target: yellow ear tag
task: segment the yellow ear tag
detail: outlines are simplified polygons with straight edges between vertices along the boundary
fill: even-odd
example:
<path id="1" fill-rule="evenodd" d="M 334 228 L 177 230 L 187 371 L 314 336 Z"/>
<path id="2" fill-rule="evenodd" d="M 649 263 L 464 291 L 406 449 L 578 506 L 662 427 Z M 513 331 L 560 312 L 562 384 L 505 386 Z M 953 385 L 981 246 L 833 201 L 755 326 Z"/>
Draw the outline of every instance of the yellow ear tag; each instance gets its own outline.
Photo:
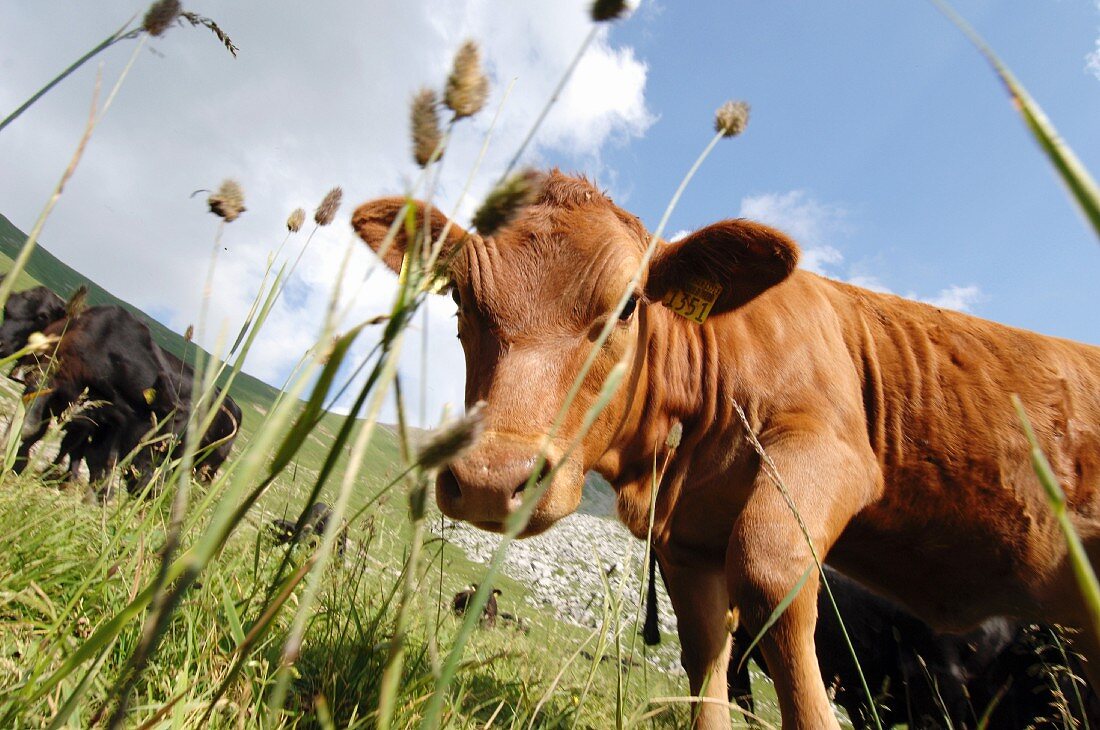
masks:
<path id="1" fill-rule="evenodd" d="M 142 391 L 144 399 L 148 405 L 153 405 L 156 398 L 156 392 L 154 388 L 148 388 Z"/>
<path id="2" fill-rule="evenodd" d="M 661 301 L 664 305 L 681 316 L 700 324 L 704 323 L 722 290 L 721 286 L 712 280 L 696 277 L 688 281 L 682 289 L 670 289 Z"/>

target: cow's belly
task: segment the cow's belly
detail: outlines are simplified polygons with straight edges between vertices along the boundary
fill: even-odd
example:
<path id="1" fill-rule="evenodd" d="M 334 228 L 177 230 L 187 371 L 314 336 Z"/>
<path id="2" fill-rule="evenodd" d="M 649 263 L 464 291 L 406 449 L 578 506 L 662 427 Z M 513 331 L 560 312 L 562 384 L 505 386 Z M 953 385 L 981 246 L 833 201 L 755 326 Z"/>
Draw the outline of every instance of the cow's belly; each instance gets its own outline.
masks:
<path id="1" fill-rule="evenodd" d="M 851 521 L 830 553 L 828 561 L 846 573 L 902 603 L 929 622 L 945 630 L 966 630 L 992 615 L 1033 616 L 1043 613 L 1056 583 L 1064 576 L 1065 543 L 1042 496 L 1006 483 L 930 484 L 914 485 L 911 481 L 905 490 L 887 488 L 883 499 L 867 508 Z"/>

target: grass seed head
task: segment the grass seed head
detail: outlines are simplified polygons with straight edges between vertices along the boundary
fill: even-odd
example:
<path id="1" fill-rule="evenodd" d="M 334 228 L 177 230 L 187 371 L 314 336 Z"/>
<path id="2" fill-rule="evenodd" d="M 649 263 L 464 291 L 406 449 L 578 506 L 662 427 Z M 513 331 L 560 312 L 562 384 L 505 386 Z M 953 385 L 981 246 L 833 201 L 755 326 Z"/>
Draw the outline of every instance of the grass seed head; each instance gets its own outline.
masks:
<path id="1" fill-rule="evenodd" d="M 237 182 L 231 179 L 225 179 L 217 191 L 209 196 L 207 201 L 211 212 L 221 217 L 227 222 L 231 222 L 237 219 L 241 213 L 245 211 L 243 190 Z"/>
<path id="2" fill-rule="evenodd" d="M 182 9 L 180 0 L 159 0 L 150 6 L 143 19 L 142 28 L 151 35 L 157 37 L 161 36 L 179 15 Z"/>
<path id="3" fill-rule="evenodd" d="M 525 169 L 514 174 L 491 191 L 474 215 L 472 223 L 477 231 L 483 235 L 491 235 L 509 222 L 525 207 L 531 204 L 541 193 L 546 177 L 540 172 L 530 169 Z"/>
<path id="4" fill-rule="evenodd" d="M 40 332 L 32 332 L 28 337 L 26 347 L 33 352 L 39 352 L 47 350 L 50 346 L 59 341 L 59 337 L 55 335 L 46 335 Z"/>
<path id="5" fill-rule="evenodd" d="M 230 37 L 211 19 L 193 12 L 184 11 L 180 13 L 180 18 L 190 23 L 192 27 L 200 26 L 205 27 L 215 34 L 218 39 L 232 55 L 235 58 L 239 49 L 232 41 Z"/>
<path id="6" fill-rule="evenodd" d="M 301 229 L 305 219 L 305 213 L 304 209 L 299 207 L 294 210 L 288 217 L 286 224 L 288 231 L 295 233 Z"/>
<path id="7" fill-rule="evenodd" d="M 342 199 L 342 189 L 339 187 L 333 187 L 325 196 L 317 208 L 314 214 L 314 219 L 317 224 L 321 226 L 326 226 L 332 222 L 341 203 Z"/>
<path id="8" fill-rule="evenodd" d="M 461 418 L 436 430 L 418 451 L 417 462 L 423 471 L 430 471 L 441 468 L 461 456 L 476 444 L 484 428 L 483 410 L 485 405 L 484 400 L 476 404 Z"/>
<path id="9" fill-rule="evenodd" d="M 71 319 L 80 316 L 87 307 L 87 299 L 88 289 L 87 285 L 81 285 L 71 296 L 66 304 L 66 316 Z"/>
<path id="10" fill-rule="evenodd" d="M 669 449 L 676 449 L 680 445 L 683 429 L 681 421 L 676 421 L 670 429 L 666 440 L 666 444 Z"/>
<path id="11" fill-rule="evenodd" d="M 185 331 L 184 336 L 185 342 L 192 342 L 194 335 L 194 324 L 189 324 Z"/>
<path id="12" fill-rule="evenodd" d="M 728 101 L 716 110 L 715 119 L 715 131 L 719 132 L 726 137 L 733 137 L 742 133 L 746 127 L 749 120 L 750 106 L 746 101 Z"/>
<path id="13" fill-rule="evenodd" d="M 456 120 L 474 115 L 481 110 L 487 100 L 489 89 L 489 82 L 481 67 L 480 52 L 477 43 L 469 39 L 460 47 L 455 56 L 452 71 L 447 81 L 444 94 L 444 101 L 447 107 L 454 111 Z"/>
<path id="14" fill-rule="evenodd" d="M 340 335 L 333 335 L 329 341 L 324 346 L 319 355 L 319 360 L 322 365 L 327 365 L 335 351 L 340 339 Z"/>
<path id="15" fill-rule="evenodd" d="M 591 16 L 594 21 L 599 22 L 604 22 L 615 20 L 628 10 L 628 4 L 623 0 L 594 0 L 591 6 Z"/>
<path id="16" fill-rule="evenodd" d="M 419 91 L 414 97 L 411 108 L 411 118 L 414 158 L 419 166 L 426 167 L 431 160 L 433 154 L 442 142 L 442 134 L 439 120 L 437 95 L 433 90 L 425 88 Z"/>

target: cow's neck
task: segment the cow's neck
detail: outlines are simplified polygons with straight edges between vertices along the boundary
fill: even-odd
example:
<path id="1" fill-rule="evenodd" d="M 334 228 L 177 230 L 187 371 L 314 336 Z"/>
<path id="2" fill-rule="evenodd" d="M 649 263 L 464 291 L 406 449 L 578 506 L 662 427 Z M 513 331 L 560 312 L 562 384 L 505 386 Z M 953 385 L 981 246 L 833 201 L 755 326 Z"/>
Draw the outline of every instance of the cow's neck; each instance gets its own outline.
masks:
<path id="1" fill-rule="evenodd" d="M 729 423 L 727 402 L 730 384 L 725 382 L 727 370 L 721 368 L 717 342 L 713 328 L 700 326 L 685 320 L 658 304 L 647 306 L 643 335 L 645 356 L 632 395 L 629 415 L 615 442 L 596 467 L 616 489 L 619 517 L 637 537 L 643 538 L 648 534 L 653 482 L 654 464 L 661 479 L 655 507 L 654 534 L 660 540 L 679 499 L 686 468 L 697 445 L 706 437 L 715 437 L 715 429 Z M 677 421 L 683 425 L 681 444 L 674 450 L 667 445 L 668 434 Z"/>

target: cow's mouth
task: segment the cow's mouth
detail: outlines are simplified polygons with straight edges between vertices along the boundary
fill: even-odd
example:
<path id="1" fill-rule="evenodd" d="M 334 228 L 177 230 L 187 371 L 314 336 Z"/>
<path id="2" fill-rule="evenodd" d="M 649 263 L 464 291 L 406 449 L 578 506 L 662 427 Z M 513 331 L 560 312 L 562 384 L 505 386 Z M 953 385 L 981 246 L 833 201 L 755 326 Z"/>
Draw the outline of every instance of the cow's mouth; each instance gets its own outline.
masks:
<path id="1" fill-rule="evenodd" d="M 542 533 L 561 518 L 573 512 L 579 504 L 584 479 L 579 462 L 571 459 L 561 462 L 558 449 L 551 448 L 544 464 L 538 464 L 537 456 L 540 443 L 536 437 L 520 438 L 512 434 L 487 431 L 476 449 L 441 470 L 436 480 L 435 499 L 440 510 L 449 518 L 465 521 L 484 531 L 500 534 L 522 513 L 530 509 L 530 519 L 517 536 L 522 538 Z M 538 481 L 532 479 L 537 466 L 540 470 Z M 538 487 L 528 490 L 528 483 L 533 481 Z M 537 499 L 536 505 L 527 504 L 530 499 Z"/>
<path id="2" fill-rule="evenodd" d="M 516 536 L 521 539 L 538 535 L 546 531 L 566 514 L 551 514 L 541 509 L 536 509 L 525 526 Z M 468 523 L 481 530 L 497 534 L 504 534 L 507 528 L 505 521 L 491 520 L 470 520 Z"/>
<path id="3" fill-rule="evenodd" d="M 516 537 L 521 539 L 539 535 L 546 531 L 558 521 L 559 517 L 540 514 L 536 512 Z M 469 523 L 484 531 L 499 534 L 503 534 L 506 530 L 505 523 L 497 521 L 474 521 Z"/>
<path id="4" fill-rule="evenodd" d="M 579 502 L 579 488 L 577 498 L 566 497 L 561 493 L 571 491 L 551 488 L 540 500 L 527 522 L 515 537 L 522 539 L 541 534 L 549 529 L 560 520 L 573 512 Z M 437 503 L 443 513 L 450 518 L 463 521 L 483 531 L 498 534 L 504 534 L 508 528 L 508 518 L 512 515 L 469 515 L 454 509 L 454 503 L 437 487 Z"/>

